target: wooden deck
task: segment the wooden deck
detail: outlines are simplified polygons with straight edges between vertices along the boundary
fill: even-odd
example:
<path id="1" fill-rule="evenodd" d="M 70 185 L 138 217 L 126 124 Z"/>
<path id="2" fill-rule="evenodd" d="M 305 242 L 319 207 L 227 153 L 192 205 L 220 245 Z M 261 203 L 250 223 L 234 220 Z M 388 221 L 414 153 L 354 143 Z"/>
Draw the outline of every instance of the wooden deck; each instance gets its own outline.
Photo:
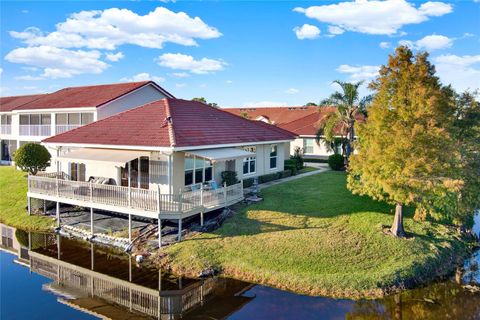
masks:
<path id="1" fill-rule="evenodd" d="M 207 212 L 230 205 L 243 200 L 243 186 L 241 182 L 233 185 L 212 190 L 199 190 L 177 194 L 162 194 L 157 190 L 131 188 L 113 185 L 100 185 L 87 182 L 66 180 L 48 176 L 28 176 L 28 197 L 41 199 L 92 208 L 129 214 L 150 218 L 180 219 L 203 212 Z"/>

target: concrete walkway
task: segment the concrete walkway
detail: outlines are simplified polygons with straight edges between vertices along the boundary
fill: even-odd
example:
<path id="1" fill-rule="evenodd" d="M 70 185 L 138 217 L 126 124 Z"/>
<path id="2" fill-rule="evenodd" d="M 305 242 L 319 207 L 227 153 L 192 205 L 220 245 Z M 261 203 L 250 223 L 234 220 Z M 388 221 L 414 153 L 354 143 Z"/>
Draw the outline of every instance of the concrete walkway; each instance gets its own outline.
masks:
<path id="1" fill-rule="evenodd" d="M 258 189 L 261 190 L 267 188 L 271 186 L 276 185 L 290 181 L 317 174 L 330 170 L 328 166 L 328 164 L 322 163 L 306 163 L 306 166 L 313 167 L 317 168 L 318 170 L 307 172 L 293 176 L 288 177 L 272 181 L 261 184 L 258 185 Z M 252 192 L 252 187 L 244 189 L 244 193 L 248 193 Z"/>

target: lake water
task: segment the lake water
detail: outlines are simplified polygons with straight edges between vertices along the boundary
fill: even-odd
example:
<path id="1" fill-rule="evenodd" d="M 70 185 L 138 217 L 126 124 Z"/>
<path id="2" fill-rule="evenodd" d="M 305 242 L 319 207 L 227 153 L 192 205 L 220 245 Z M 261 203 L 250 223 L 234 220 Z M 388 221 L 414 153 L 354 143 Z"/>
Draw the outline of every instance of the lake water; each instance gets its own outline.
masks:
<path id="1" fill-rule="evenodd" d="M 88 243 L 67 239 L 51 234 L 29 234 L 2 226 L 2 250 L 0 254 L 1 319 L 96 319 L 100 318 L 119 319 L 248 319 L 436 319 L 480 319 L 480 293 L 473 293 L 452 280 L 436 283 L 420 289 L 405 291 L 399 294 L 375 300 L 354 300 L 304 296 L 259 285 L 253 285 L 245 282 L 220 278 L 201 280 L 179 278 L 142 265 L 138 265 L 128 255 Z M 467 272 L 464 281 L 480 281 L 478 272 Z M 467 262 L 467 267 L 480 263 L 480 255 L 478 251 L 471 261 Z M 477 225 L 480 229 L 480 220 Z"/>

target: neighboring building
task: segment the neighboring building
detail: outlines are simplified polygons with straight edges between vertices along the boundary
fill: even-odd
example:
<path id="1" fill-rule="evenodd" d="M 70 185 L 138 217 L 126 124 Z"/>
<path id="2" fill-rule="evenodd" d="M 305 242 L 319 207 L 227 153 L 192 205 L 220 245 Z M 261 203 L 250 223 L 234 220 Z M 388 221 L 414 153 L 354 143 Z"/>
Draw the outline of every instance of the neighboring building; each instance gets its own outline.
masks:
<path id="1" fill-rule="evenodd" d="M 200 213 L 203 222 L 203 213 L 230 205 L 243 199 L 243 184 L 240 180 L 284 170 L 284 157 L 288 155 L 289 143 L 296 138 L 294 134 L 281 128 L 260 122 L 251 121 L 199 102 L 168 98 L 155 101 L 43 140 L 43 144 L 56 155 L 53 160 L 57 172 L 43 176 L 30 176 L 28 197 L 99 209 L 155 219 L 177 219 L 179 223 L 179 239 L 181 234 L 181 219 Z M 222 187 L 222 171 L 236 171 L 240 182 L 226 187 Z"/>
<path id="2" fill-rule="evenodd" d="M 331 107 L 322 107 L 323 112 L 319 112 L 319 106 L 305 106 L 301 107 L 272 107 L 250 108 L 225 108 L 224 110 L 247 118 L 251 120 L 263 121 L 272 124 L 296 134 L 297 138 L 290 144 L 290 154 L 292 154 L 297 146 L 303 149 L 305 157 L 310 158 L 324 158 L 332 154 L 334 151 L 329 151 L 323 143 L 317 144 L 315 139 L 318 129 L 318 125 L 319 121 L 324 114 L 328 112 L 333 112 L 335 109 Z"/>
<path id="3" fill-rule="evenodd" d="M 46 138 L 87 124 L 140 105 L 163 98 L 172 98 L 173 96 L 153 82 L 149 81 L 65 88 L 49 94 L 6 97 L 0 97 L 0 116 L 1 120 L 0 135 L 0 158 L 2 163 L 11 163 L 13 154 L 21 145 L 27 142 L 39 142 Z"/>

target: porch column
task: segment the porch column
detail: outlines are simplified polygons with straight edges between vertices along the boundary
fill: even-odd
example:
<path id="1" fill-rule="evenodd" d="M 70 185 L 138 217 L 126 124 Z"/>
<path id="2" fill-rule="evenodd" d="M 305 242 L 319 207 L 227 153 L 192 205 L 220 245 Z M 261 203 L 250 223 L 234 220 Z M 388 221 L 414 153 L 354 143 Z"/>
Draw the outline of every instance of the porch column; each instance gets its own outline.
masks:
<path id="1" fill-rule="evenodd" d="M 131 243 L 132 239 L 132 219 L 131 214 L 128 214 L 128 234 L 129 244 Z"/>
<path id="2" fill-rule="evenodd" d="M 161 243 L 161 239 L 162 237 L 161 232 L 162 224 L 160 216 L 160 215 L 159 213 L 158 220 L 158 246 L 160 250 L 162 244 Z"/>
<path id="3" fill-rule="evenodd" d="M 46 200 L 44 200 L 43 203 L 44 206 L 43 207 L 44 215 L 48 214 L 47 213 L 47 207 Z"/>
<path id="4" fill-rule="evenodd" d="M 128 206 L 131 207 L 131 162 L 128 162 Z"/>
<path id="5" fill-rule="evenodd" d="M 94 212 L 92 206 L 90 209 L 90 228 L 91 234 L 93 237 L 94 233 Z"/>
<path id="6" fill-rule="evenodd" d="M 178 241 L 181 241 L 182 225 L 182 219 L 180 219 L 182 218 L 178 219 Z"/>
<path id="7" fill-rule="evenodd" d="M 28 214 L 31 215 L 31 197 L 27 197 L 27 206 Z"/>
<path id="8" fill-rule="evenodd" d="M 57 223 L 57 227 L 60 227 L 60 204 L 57 200 L 56 205 L 56 213 Z"/>
<path id="9" fill-rule="evenodd" d="M 227 185 L 225 181 L 224 186 L 224 205 L 226 208 L 227 204 Z"/>
<path id="10" fill-rule="evenodd" d="M 203 205 L 204 201 L 204 187 L 202 183 L 200 191 L 200 202 L 201 206 L 200 217 L 200 223 L 202 227 L 204 224 L 204 209 Z"/>

